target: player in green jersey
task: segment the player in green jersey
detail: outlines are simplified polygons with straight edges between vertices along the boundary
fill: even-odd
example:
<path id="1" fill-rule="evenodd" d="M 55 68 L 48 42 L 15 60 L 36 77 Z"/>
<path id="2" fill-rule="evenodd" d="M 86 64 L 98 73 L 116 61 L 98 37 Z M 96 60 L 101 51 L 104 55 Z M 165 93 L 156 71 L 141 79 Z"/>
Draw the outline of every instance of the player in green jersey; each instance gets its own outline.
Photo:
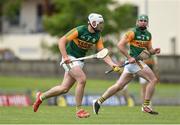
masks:
<path id="1" fill-rule="evenodd" d="M 51 97 L 56 96 L 67 93 L 74 84 L 76 81 L 77 83 L 76 89 L 75 91 L 76 111 L 76 116 L 79 118 L 86 118 L 90 116 L 89 112 L 88 112 L 81 108 L 82 101 L 84 93 L 84 90 L 86 82 L 86 75 L 82 69 L 84 65 L 84 61 L 77 61 L 71 62 L 72 59 L 75 59 L 80 57 L 84 57 L 86 54 L 86 52 L 94 46 L 95 46 L 98 51 L 102 50 L 104 48 L 103 43 L 102 36 L 101 38 L 100 32 L 102 32 L 104 26 L 104 21 L 102 15 L 95 13 L 91 13 L 88 17 L 88 25 L 85 25 L 79 26 L 73 29 L 66 34 L 62 37 L 60 39 L 58 43 L 59 48 L 62 56 L 62 62 L 64 63 L 61 63 L 65 71 L 64 78 L 61 84 L 54 87 L 47 91 L 43 93 L 39 92 L 37 94 L 37 98 L 33 106 L 35 112 L 37 111 L 39 106 L 42 102 L 44 100 Z M 106 56 L 104 59 L 105 62 L 117 71 L 118 71 L 118 65 L 113 62 L 109 56 Z"/>
<path id="2" fill-rule="evenodd" d="M 126 84 L 127 85 L 133 78 L 134 73 L 135 74 L 146 79 L 149 82 L 146 88 L 146 90 L 144 102 L 142 106 L 142 111 L 145 112 L 152 114 L 158 114 L 158 112 L 153 111 L 151 105 L 150 106 L 150 101 L 153 95 L 155 87 L 158 81 L 155 75 L 151 69 L 144 62 L 140 60 L 136 60 L 135 57 L 137 57 L 143 50 L 147 49 L 152 55 L 155 54 L 159 54 L 160 52 L 160 48 L 157 48 L 153 49 L 151 43 L 151 33 L 147 30 L 148 22 L 148 16 L 146 15 L 140 15 L 137 20 L 136 27 L 134 28 L 130 31 L 125 34 L 123 38 L 119 41 L 118 46 L 121 52 L 127 59 L 130 64 L 126 65 L 123 72 L 120 77 L 115 84 L 108 88 L 104 94 L 98 99 L 93 101 L 93 110 L 97 115 L 100 108 L 100 105 L 107 99 L 113 95 L 120 90 L 122 90 Z M 129 54 L 126 45 L 129 44 L 129 48 L 130 52 Z"/>

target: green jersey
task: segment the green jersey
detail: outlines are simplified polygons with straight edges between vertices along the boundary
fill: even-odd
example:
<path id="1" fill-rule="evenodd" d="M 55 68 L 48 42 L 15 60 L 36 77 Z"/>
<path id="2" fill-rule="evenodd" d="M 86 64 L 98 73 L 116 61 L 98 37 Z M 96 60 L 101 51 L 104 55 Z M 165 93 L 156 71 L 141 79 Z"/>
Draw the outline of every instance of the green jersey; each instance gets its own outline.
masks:
<path id="1" fill-rule="evenodd" d="M 81 26 L 79 26 L 75 28 L 70 31 L 65 35 L 68 41 L 69 41 L 66 46 L 66 48 L 67 54 L 73 56 L 77 58 L 82 57 L 84 57 L 85 56 L 87 51 L 89 51 L 87 50 L 93 47 L 91 46 L 96 46 L 97 49 L 101 49 L 104 48 L 103 43 L 103 41 L 100 35 L 100 33 L 95 33 L 97 32 L 93 33 L 89 32 L 88 27 L 89 26 L 83 25 Z"/>
<path id="2" fill-rule="evenodd" d="M 147 30 L 142 30 L 137 27 L 133 28 L 130 32 L 129 30 L 125 35 L 127 41 L 128 41 L 130 49 L 130 55 L 133 57 L 137 57 L 144 49 L 148 49 L 148 48 L 151 44 L 151 33 Z"/>

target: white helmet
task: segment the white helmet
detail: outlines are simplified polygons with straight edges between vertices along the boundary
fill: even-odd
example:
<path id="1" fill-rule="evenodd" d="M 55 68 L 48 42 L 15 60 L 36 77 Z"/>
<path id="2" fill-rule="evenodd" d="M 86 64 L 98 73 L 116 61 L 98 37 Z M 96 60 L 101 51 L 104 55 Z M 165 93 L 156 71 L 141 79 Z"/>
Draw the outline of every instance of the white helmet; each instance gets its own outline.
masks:
<path id="1" fill-rule="evenodd" d="M 97 28 L 98 24 L 104 22 L 104 20 L 102 16 L 102 15 L 96 13 L 93 13 L 89 14 L 88 18 L 88 22 L 93 28 Z"/>

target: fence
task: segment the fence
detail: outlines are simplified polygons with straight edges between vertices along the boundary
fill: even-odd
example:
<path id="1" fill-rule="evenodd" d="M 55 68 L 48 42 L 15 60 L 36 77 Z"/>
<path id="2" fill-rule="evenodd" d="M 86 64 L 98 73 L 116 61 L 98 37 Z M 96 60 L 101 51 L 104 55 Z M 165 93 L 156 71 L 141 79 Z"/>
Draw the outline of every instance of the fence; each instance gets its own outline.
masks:
<path id="1" fill-rule="evenodd" d="M 24 61 L 19 60 L 15 61 L 1 61 L 0 64 L 0 75 L 5 75 L 28 76 L 53 77 L 51 76 L 59 77 L 63 77 L 64 72 L 63 68 L 59 66 L 59 61 L 53 61 L 45 60 L 47 61 L 41 60 L 28 60 Z M 180 82 L 180 56 L 158 56 L 158 62 L 160 77 L 160 81 L 163 82 Z M 114 73 L 108 74 L 110 75 L 105 75 L 105 73 L 104 72 L 109 69 L 110 69 L 110 67 L 102 61 L 96 60 L 90 60 L 86 62 L 85 71 L 87 74 L 88 78 L 107 79 L 113 79 L 117 78 L 118 74 Z"/>

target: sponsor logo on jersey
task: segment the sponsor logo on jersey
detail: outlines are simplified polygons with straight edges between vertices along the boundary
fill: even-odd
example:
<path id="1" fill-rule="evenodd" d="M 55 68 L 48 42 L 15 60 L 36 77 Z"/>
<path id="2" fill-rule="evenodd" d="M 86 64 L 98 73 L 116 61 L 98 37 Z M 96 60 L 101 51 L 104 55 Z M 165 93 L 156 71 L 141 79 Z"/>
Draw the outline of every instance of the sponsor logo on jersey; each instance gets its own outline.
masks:
<path id="1" fill-rule="evenodd" d="M 149 43 L 149 41 L 143 41 L 137 40 L 133 40 L 133 42 L 131 42 L 131 45 L 133 45 L 137 47 L 145 48 L 148 47 Z"/>
<path id="2" fill-rule="evenodd" d="M 76 43 L 80 48 L 87 49 L 91 48 L 93 45 L 92 43 L 89 43 L 85 41 L 78 39 L 78 42 Z"/>

